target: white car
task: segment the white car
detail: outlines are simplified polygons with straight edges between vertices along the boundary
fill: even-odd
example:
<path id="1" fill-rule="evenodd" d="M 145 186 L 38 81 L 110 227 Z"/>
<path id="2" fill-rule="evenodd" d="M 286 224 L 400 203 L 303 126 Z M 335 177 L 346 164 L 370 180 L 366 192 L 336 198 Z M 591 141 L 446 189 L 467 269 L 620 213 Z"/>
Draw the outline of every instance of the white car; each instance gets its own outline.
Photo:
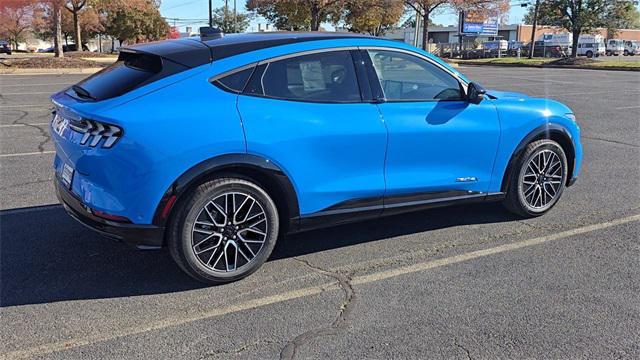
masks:
<path id="1" fill-rule="evenodd" d="M 609 56 L 618 56 L 623 54 L 625 49 L 624 41 L 623 40 L 615 39 L 611 39 L 607 41 L 606 48 L 606 55 Z"/>
<path id="2" fill-rule="evenodd" d="M 631 56 L 640 55 L 640 41 L 633 40 L 631 41 L 624 41 L 624 56 Z"/>

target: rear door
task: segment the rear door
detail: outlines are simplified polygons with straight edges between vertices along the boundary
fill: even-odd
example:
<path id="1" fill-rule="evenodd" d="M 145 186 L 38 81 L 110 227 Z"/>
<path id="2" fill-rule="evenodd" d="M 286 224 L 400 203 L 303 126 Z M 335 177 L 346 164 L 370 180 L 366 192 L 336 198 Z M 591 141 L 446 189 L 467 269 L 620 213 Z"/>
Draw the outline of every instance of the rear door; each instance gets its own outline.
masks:
<path id="1" fill-rule="evenodd" d="M 456 77 L 434 63 L 411 53 L 386 49 L 372 49 L 367 51 L 384 97 L 379 106 L 389 133 L 385 172 L 387 188 L 385 200 L 385 208 L 399 202 L 434 200 L 460 196 L 481 196 L 488 191 L 500 134 L 500 126 L 497 111 L 491 100 L 485 100 L 479 104 L 472 104 L 465 99 L 464 89 Z"/>
<path id="2" fill-rule="evenodd" d="M 356 69 L 351 50 L 328 50 L 291 55 L 259 64 L 238 100 L 238 106 L 245 132 L 248 152 L 271 159 L 285 171 L 295 186 L 302 216 L 344 210 L 363 205 L 353 199 L 368 199 L 366 203 L 374 208 L 381 207 L 385 187 L 384 176 L 384 166 L 387 131 L 375 104 L 363 102 Z"/>

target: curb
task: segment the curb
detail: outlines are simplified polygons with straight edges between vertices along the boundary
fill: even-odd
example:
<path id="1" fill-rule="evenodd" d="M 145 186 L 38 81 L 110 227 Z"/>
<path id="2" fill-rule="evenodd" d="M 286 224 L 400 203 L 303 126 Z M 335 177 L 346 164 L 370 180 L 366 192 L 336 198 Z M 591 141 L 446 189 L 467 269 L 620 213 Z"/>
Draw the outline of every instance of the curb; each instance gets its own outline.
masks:
<path id="1" fill-rule="evenodd" d="M 0 68 L 0 75 L 47 75 L 70 74 L 92 74 L 104 69 L 100 67 L 95 68 L 56 68 L 52 69 L 38 68 L 22 68 L 16 69 L 4 68 Z"/>
<path id="2" fill-rule="evenodd" d="M 550 65 L 544 64 L 540 65 L 528 64 L 502 64 L 480 63 L 468 62 L 470 63 L 455 62 L 460 66 L 481 66 L 504 67 L 512 67 L 535 68 L 544 68 L 567 69 L 597 70 L 602 71 L 623 71 L 640 72 L 640 68 L 613 67 L 594 67 L 575 65 Z"/>

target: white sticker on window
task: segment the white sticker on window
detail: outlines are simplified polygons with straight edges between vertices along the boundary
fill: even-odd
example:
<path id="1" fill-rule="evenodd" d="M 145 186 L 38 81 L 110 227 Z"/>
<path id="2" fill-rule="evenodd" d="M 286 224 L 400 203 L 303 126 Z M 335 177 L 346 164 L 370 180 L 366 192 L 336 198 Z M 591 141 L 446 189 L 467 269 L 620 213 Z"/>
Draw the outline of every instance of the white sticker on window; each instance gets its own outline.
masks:
<path id="1" fill-rule="evenodd" d="M 320 61 L 311 61 L 309 62 L 301 62 L 299 65 L 301 72 L 304 90 L 309 92 L 325 90 L 326 86 L 322 72 L 322 65 Z"/>

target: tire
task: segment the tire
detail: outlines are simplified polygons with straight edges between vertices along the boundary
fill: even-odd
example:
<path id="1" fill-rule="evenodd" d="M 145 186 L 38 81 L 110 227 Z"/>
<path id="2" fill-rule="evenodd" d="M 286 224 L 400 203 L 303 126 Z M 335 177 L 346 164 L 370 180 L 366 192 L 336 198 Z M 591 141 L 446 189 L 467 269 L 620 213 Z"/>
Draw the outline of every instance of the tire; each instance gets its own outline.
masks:
<path id="1" fill-rule="evenodd" d="M 506 197 L 503 204 L 511 212 L 523 217 L 536 217 L 544 214 L 553 208 L 562 195 L 567 179 L 568 164 L 565 152 L 559 144 L 551 140 L 545 140 L 534 141 L 527 146 L 523 154 L 518 158 L 509 175 L 509 180 Z M 544 175 L 534 174 L 542 164 Z"/>
<path id="2" fill-rule="evenodd" d="M 628 50 L 625 50 L 623 54 L 623 56 L 629 56 L 629 54 Z"/>
<path id="3" fill-rule="evenodd" d="M 266 191 L 253 182 L 233 177 L 226 177 L 209 181 L 199 186 L 177 204 L 177 209 L 170 221 L 167 243 L 171 256 L 181 269 L 195 279 L 208 284 L 218 284 L 239 280 L 255 272 L 269 257 L 275 245 L 279 231 L 279 215 L 275 204 Z M 234 215 L 228 210 L 233 207 Z"/>
<path id="4" fill-rule="evenodd" d="M 592 51 L 588 51 L 586 54 L 587 58 L 593 58 L 593 54 L 594 55 Z"/>

